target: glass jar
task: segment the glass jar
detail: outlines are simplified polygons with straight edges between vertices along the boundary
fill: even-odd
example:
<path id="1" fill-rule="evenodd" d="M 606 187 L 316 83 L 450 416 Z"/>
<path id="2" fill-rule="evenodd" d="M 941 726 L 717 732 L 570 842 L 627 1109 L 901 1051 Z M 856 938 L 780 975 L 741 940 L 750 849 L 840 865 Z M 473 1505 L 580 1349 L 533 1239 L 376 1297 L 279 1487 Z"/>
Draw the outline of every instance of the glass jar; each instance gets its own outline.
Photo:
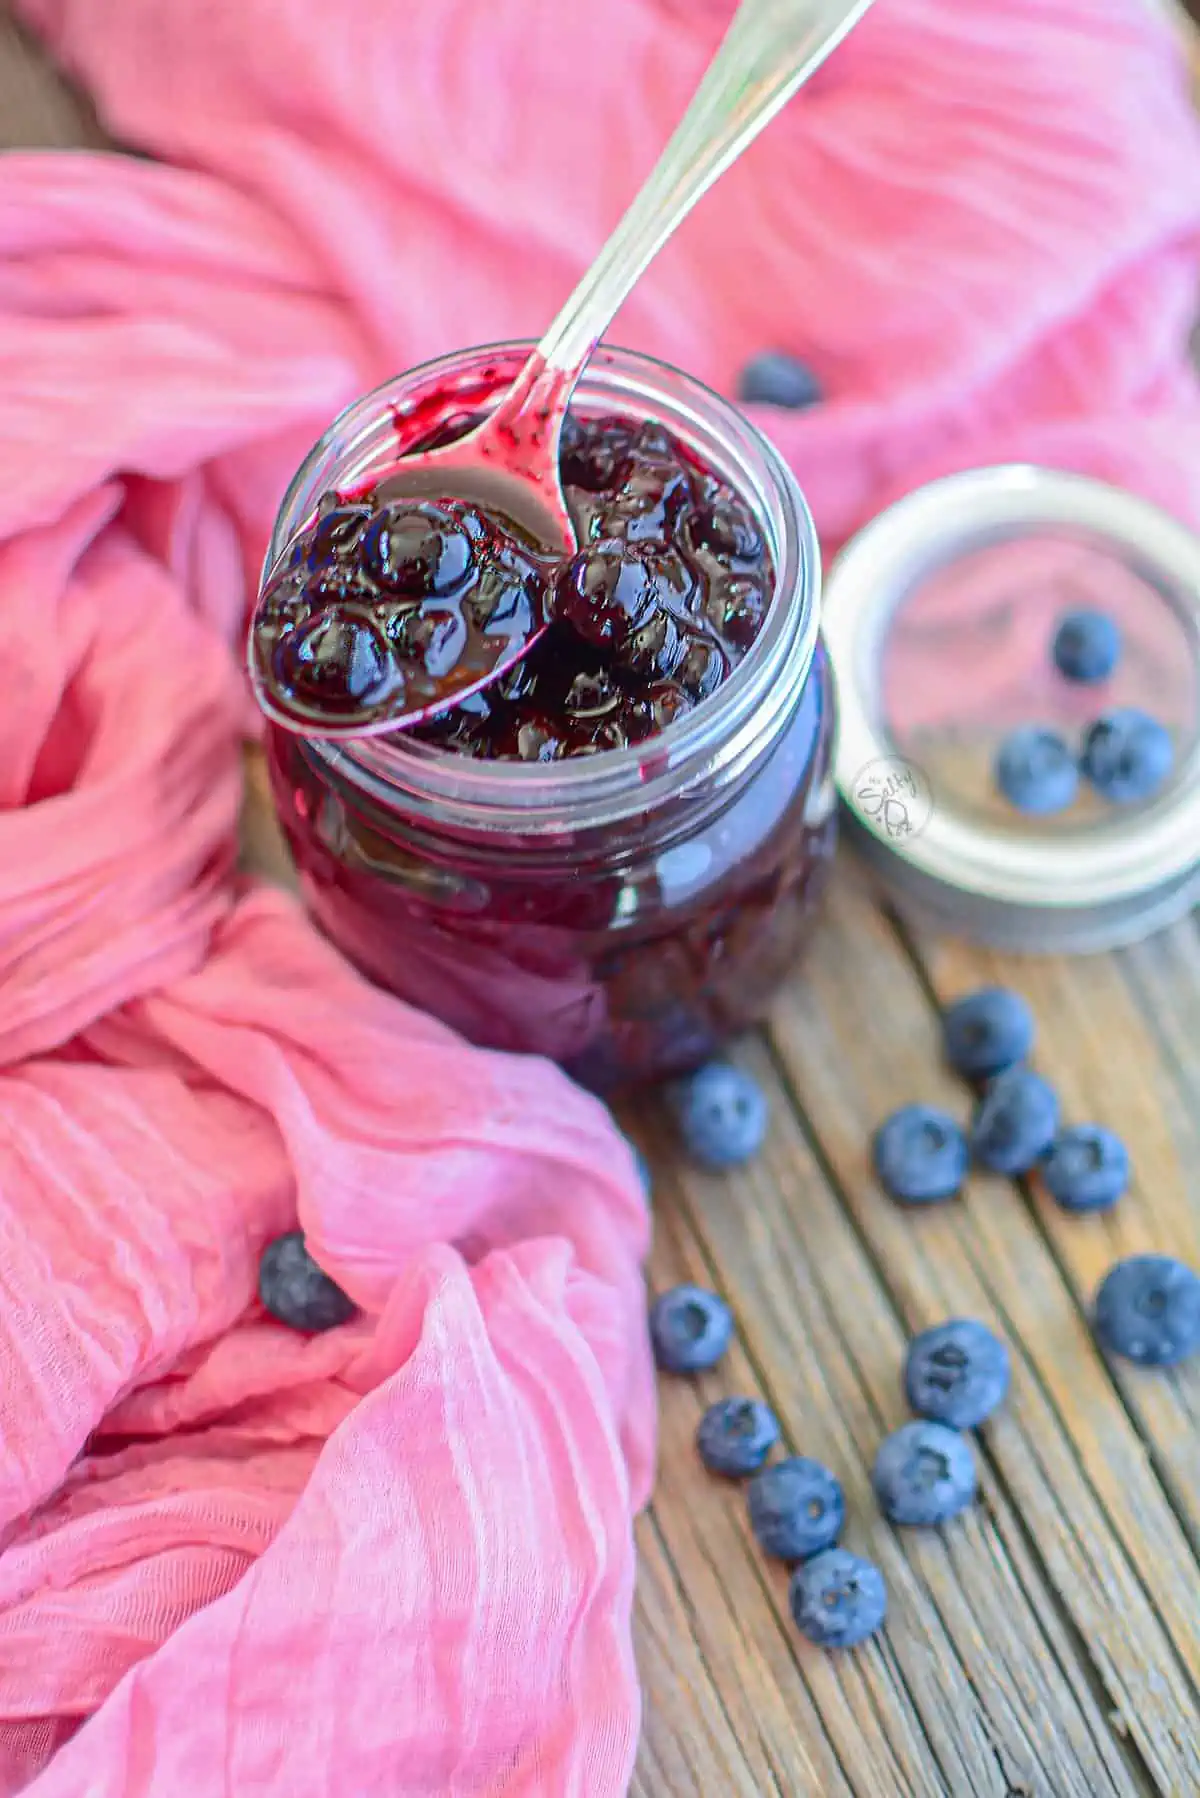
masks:
<path id="1" fill-rule="evenodd" d="M 395 734 L 338 744 L 270 728 L 266 745 L 274 797 L 308 905 L 324 932 L 372 979 L 487 1047 L 545 1054 L 599 1092 L 687 1071 L 761 1016 L 797 959 L 832 857 L 836 825 L 832 764 L 834 705 L 829 665 L 818 635 L 819 553 L 810 513 L 786 464 L 738 411 L 692 378 L 642 355 L 602 349 L 587 368 L 572 403 L 575 413 L 657 421 L 736 490 L 754 514 L 774 557 L 776 589 L 757 640 L 717 693 L 655 737 L 634 747 L 546 764 L 479 761 Z M 508 345 L 452 355 L 393 380 L 347 409 L 316 446 L 284 499 L 266 563 L 272 571 L 327 490 L 362 486 L 438 423 L 485 408 L 521 365 L 527 346 Z"/>

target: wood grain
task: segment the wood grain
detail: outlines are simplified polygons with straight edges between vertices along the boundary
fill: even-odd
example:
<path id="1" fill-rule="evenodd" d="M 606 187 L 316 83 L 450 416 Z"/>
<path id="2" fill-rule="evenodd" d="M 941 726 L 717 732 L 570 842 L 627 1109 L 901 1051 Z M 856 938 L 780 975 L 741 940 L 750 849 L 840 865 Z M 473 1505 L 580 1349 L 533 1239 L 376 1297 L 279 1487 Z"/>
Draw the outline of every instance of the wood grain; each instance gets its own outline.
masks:
<path id="1" fill-rule="evenodd" d="M 653 1505 L 640 1522 L 635 1629 L 647 1711 L 633 1792 L 649 1798 L 1127 1798 L 1200 1795 L 1200 1368 L 1155 1375 L 1106 1364 L 1094 1348 L 1085 1313 L 1099 1275 L 1117 1255 L 1154 1245 L 1200 1260 L 1200 934 L 1194 920 L 1120 957 L 1023 962 L 903 933 L 876 908 L 849 862 L 841 864 L 826 919 L 804 972 L 781 997 L 768 1032 L 741 1052 L 770 1092 L 773 1122 L 766 1154 L 747 1171 L 717 1179 L 683 1167 L 653 1104 L 625 1119 L 656 1168 L 654 1288 L 693 1278 L 723 1289 L 739 1316 L 739 1340 L 718 1375 L 663 1384 L 661 1472 Z M 975 1178 L 965 1199 L 925 1215 L 899 1211 L 876 1188 L 868 1162 L 870 1130 L 893 1105 L 920 1096 L 966 1113 L 967 1093 L 939 1066 L 936 1006 L 982 980 L 1010 981 L 1029 995 L 1039 1019 L 1038 1063 L 1058 1084 L 1069 1117 L 1110 1122 L 1133 1146 L 1135 1189 L 1109 1219 L 1067 1219 L 1034 1188 Z M 791 1447 L 826 1459 L 844 1481 L 849 1503 L 848 1543 L 877 1558 L 889 1583 L 888 1629 L 860 1652 L 836 1658 L 809 1648 L 788 1618 L 785 1571 L 765 1562 L 750 1538 L 742 1489 L 701 1474 L 692 1439 L 704 1404 L 729 1391 L 762 1395 L 778 1409 Z M 895 1531 L 883 1522 L 870 1496 L 869 1467 L 880 1437 L 904 1417 L 898 1372 L 907 1335 L 928 1322 L 962 1312 L 986 1319 L 1010 1344 L 1015 1370 L 1011 1401 L 980 1437 L 981 1501 L 942 1532 Z M 102 143 L 96 119 L 46 65 L 0 2 L 0 145 Z M 248 758 L 243 862 L 269 879 L 292 880 L 255 755 Z"/>
<path id="2" fill-rule="evenodd" d="M 60 147 L 103 147 L 107 141 L 87 100 L 54 70 L 24 29 L 18 25 L 6 0 L 0 0 L 0 150 L 15 148 Z"/>

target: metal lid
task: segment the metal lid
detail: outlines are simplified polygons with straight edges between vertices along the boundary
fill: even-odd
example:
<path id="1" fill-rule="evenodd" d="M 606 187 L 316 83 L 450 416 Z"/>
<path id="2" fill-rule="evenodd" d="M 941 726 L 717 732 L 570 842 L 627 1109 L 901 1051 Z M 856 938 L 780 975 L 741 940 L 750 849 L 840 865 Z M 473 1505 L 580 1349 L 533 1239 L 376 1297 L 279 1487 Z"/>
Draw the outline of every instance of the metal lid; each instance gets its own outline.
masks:
<path id="1" fill-rule="evenodd" d="M 925 923 L 1006 947 L 1030 951 L 1093 951 L 1140 939 L 1200 902 L 1200 539 L 1148 502 L 1100 482 L 1023 464 L 975 470 L 922 487 L 877 517 L 836 558 L 825 586 L 824 627 L 838 686 L 840 726 L 835 774 L 853 835 L 899 905 Z M 1116 807 L 1085 787 L 1070 810 L 1037 818 L 1014 809 L 996 790 L 991 769 L 999 742 L 1020 724 L 1042 724 L 1077 742 L 1087 723 L 1111 706 L 1139 706 L 1171 729 L 1175 754 L 1171 776 L 1148 802 Z M 1112 615 L 1122 635 L 1122 655 L 1111 677 L 1096 686 L 1069 681 L 1055 668 L 1051 645 L 1061 614 L 1081 607 Z"/>

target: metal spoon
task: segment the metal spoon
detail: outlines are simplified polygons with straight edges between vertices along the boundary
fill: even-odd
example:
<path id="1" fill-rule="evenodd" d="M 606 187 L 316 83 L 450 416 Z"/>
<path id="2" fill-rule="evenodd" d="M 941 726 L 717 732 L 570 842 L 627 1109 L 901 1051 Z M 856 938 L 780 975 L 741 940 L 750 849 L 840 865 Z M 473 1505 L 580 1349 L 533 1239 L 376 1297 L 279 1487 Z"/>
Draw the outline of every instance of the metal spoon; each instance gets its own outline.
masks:
<path id="1" fill-rule="evenodd" d="M 397 472 L 406 491 L 472 497 L 471 482 L 483 473 L 488 499 L 498 500 L 498 483 L 504 488 L 503 508 L 550 546 L 574 555 L 577 545 L 559 481 L 559 437 L 571 394 L 601 335 L 649 264 L 700 199 L 774 117 L 869 8 L 872 0 L 743 0 L 686 113 L 640 191 L 496 409 L 468 435 L 449 446 L 408 458 Z"/>
<path id="2" fill-rule="evenodd" d="M 680 123 L 641 190 L 499 404 L 480 425 L 452 444 L 403 457 L 386 478 L 389 497 L 462 498 L 508 515 L 553 554 L 575 555 L 577 544 L 559 478 L 559 438 L 572 392 L 601 335 L 645 269 L 703 195 L 741 154 L 866 12 L 873 0 L 743 0 Z M 368 735 L 413 723 L 495 680 L 528 651 L 548 626 L 544 619 L 522 635 L 485 637 L 459 679 L 451 672 L 432 697 L 427 680 L 405 681 L 368 714 L 319 730 L 277 709 L 256 673 L 260 703 L 279 723 L 326 735 Z"/>

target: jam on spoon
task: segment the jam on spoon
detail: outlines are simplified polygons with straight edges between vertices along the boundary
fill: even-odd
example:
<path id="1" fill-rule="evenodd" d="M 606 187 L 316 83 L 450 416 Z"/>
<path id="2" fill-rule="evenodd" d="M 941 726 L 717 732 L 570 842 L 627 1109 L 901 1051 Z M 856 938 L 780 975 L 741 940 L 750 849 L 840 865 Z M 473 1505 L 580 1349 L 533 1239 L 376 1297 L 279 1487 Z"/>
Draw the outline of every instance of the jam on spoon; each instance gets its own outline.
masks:
<path id="1" fill-rule="evenodd" d="M 383 717 L 424 715 L 492 677 L 501 656 L 519 652 L 546 623 L 555 562 L 511 522 L 460 499 L 425 500 L 396 496 L 393 482 L 385 480 L 355 496 L 325 495 L 310 526 L 294 542 L 285 565 L 267 585 L 257 605 L 251 636 L 251 670 L 262 708 L 278 721 L 316 736 L 354 735 Z"/>
<path id="2" fill-rule="evenodd" d="M 353 734 L 396 704 L 437 714 L 412 732 L 417 739 L 481 759 L 552 760 L 643 741 L 714 693 L 753 642 L 770 599 L 774 576 L 769 553 L 750 512 L 730 488 L 657 424 L 568 417 L 560 444 L 560 476 L 579 552 L 549 554 L 513 522 L 466 500 L 413 498 L 399 471 L 354 494 L 327 493 L 260 601 L 252 639 L 252 665 L 268 713 L 320 735 Z M 527 651 L 497 680 L 478 692 L 479 676 L 494 671 L 497 643 Z"/>
<path id="3" fill-rule="evenodd" d="M 464 698 L 516 666 L 549 627 L 552 616 L 541 558 L 588 548 L 577 540 L 560 474 L 561 437 L 572 392 L 600 337 L 649 263 L 695 205 L 850 30 L 872 0 L 809 0 L 800 8 L 774 0 L 742 0 L 688 108 L 645 183 L 505 394 L 462 434 L 414 448 L 404 462 L 391 495 L 378 488 L 367 496 L 371 528 L 404 538 L 401 561 L 413 571 L 408 586 L 383 592 L 412 602 L 413 619 L 394 603 L 375 605 L 380 582 L 309 594 L 273 577 L 260 601 L 252 644 L 252 670 L 264 711 L 286 729 L 329 736 L 375 734 L 429 717 L 457 695 Z M 577 617 L 594 583 L 604 612 L 632 620 L 642 602 L 657 635 L 676 641 L 682 596 L 669 598 L 661 583 L 637 598 L 637 572 L 609 576 L 598 563 L 580 574 L 564 608 Z M 303 541 L 297 548 L 310 573 L 330 576 L 329 565 Z M 441 592 L 430 584 L 443 547 L 448 558 Z M 500 572 L 496 593 L 474 577 L 480 570 Z M 398 502 L 385 527 L 377 518 L 386 497 Z M 354 535 L 353 514 L 331 527 Z M 608 557 L 629 570 L 638 559 Z"/>

